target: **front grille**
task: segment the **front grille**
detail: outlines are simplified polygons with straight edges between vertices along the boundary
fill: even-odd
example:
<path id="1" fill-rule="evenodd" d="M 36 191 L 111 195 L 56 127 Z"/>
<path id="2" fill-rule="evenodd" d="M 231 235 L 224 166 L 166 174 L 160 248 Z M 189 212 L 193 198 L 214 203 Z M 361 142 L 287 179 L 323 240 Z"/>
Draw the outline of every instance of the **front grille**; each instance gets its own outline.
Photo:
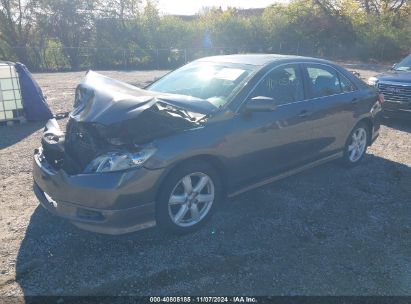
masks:
<path id="1" fill-rule="evenodd" d="M 64 168 L 68 173 L 73 174 L 80 173 L 97 155 L 99 149 L 97 143 L 98 137 L 95 131 L 93 132 L 92 128 L 83 125 L 72 119 L 71 119 L 67 125 L 67 129 L 65 141 L 65 150 L 67 157 L 64 163 Z"/>
<path id="2" fill-rule="evenodd" d="M 384 97 L 385 101 L 392 102 L 407 102 L 411 103 L 411 85 L 394 84 L 382 83 L 380 82 L 378 85 L 379 90 L 384 94 Z"/>

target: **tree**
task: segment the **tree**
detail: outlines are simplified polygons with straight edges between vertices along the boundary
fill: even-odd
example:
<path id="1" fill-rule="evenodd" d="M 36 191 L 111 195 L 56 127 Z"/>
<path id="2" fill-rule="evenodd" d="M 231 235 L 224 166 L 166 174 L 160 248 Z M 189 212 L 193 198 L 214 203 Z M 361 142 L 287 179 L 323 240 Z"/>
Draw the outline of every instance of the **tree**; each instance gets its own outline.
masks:
<path id="1" fill-rule="evenodd" d="M 247 38 L 246 40 L 247 32 L 246 30 L 247 26 L 246 18 L 242 16 L 238 16 L 235 8 L 229 8 L 223 12 L 220 7 L 214 9 L 209 9 L 200 19 L 200 21 L 202 32 L 201 36 L 203 37 L 206 30 L 210 32 L 212 42 L 214 47 L 228 47 L 244 49 L 247 45 Z"/>
<path id="2" fill-rule="evenodd" d="M 287 3 L 273 5 L 265 9 L 262 15 L 249 15 L 235 8 L 222 9 L 221 7 L 203 8 L 197 15 L 188 17 L 164 16 L 160 14 L 155 0 L 0 0 L 0 59 L 24 61 L 34 68 L 84 68 L 91 63 L 98 68 L 138 67 L 174 67 L 188 60 L 217 53 L 248 52 L 271 52 L 306 55 L 323 57 L 396 59 L 409 51 L 411 43 L 411 1 L 400 0 L 291 0 Z M 196 49 L 187 53 L 181 49 Z"/>
<path id="3" fill-rule="evenodd" d="M 96 0 L 89 0 L 85 1 L 81 0 L 40 0 L 41 10 L 39 14 L 39 25 L 44 28 L 45 28 L 50 37 L 56 38 L 61 42 L 64 47 L 64 52 L 68 59 L 72 68 L 74 69 L 78 69 L 80 64 L 80 51 L 79 47 L 84 46 L 90 46 L 94 24 L 94 9 L 96 4 Z"/>
<path id="4" fill-rule="evenodd" d="M 95 8 L 97 18 L 110 18 L 114 19 L 119 20 L 123 23 L 124 22 L 131 19 L 135 19 L 139 16 L 140 12 L 140 6 L 142 2 L 141 0 L 100 0 Z"/>
<path id="5" fill-rule="evenodd" d="M 0 0 L 0 35 L 1 41 L 0 46 L 0 50 L 4 57 L 16 57 L 15 59 L 24 62 L 28 61 L 29 56 L 27 46 L 33 46 L 34 42 L 31 38 L 36 30 L 36 23 L 35 14 L 37 7 L 37 2 L 34 0 Z M 8 56 L 5 54 L 11 54 Z"/>
<path id="6" fill-rule="evenodd" d="M 383 14 L 381 13 L 392 12 L 397 13 L 407 5 L 407 0 L 358 0 L 358 1 L 365 9 L 368 15 L 369 14 L 376 13 L 379 15 Z"/>

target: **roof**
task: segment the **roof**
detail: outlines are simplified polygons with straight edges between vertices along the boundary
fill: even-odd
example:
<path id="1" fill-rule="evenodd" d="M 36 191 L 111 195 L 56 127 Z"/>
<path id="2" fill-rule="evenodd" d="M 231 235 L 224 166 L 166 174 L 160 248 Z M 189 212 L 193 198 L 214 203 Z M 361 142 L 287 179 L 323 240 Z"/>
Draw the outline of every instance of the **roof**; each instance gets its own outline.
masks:
<path id="1" fill-rule="evenodd" d="M 276 61 L 284 60 L 294 60 L 298 61 L 305 60 L 303 61 L 322 62 L 329 62 L 326 60 L 316 58 L 299 56 L 292 55 L 270 54 L 236 54 L 234 55 L 225 55 L 206 57 L 202 58 L 196 61 L 211 62 L 209 61 L 215 62 L 234 63 L 243 64 L 247 64 L 259 66 L 263 66 Z"/>
<path id="2" fill-rule="evenodd" d="M 237 15 L 244 16 L 261 16 L 264 12 L 265 8 L 251 8 L 247 9 L 236 9 L 236 11 Z"/>
<path id="3" fill-rule="evenodd" d="M 192 21 L 197 19 L 200 17 L 197 15 L 167 15 L 165 16 L 169 16 L 173 17 L 178 18 L 184 21 Z"/>

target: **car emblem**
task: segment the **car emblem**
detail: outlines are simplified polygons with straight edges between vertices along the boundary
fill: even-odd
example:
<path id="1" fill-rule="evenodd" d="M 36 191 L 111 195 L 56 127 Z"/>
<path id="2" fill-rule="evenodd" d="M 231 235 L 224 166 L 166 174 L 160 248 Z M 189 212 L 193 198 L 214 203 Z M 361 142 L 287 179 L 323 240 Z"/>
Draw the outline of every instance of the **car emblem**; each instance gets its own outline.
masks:
<path id="1" fill-rule="evenodd" d="M 399 88 L 393 87 L 389 87 L 385 89 L 387 90 L 387 91 L 392 93 L 397 94 L 401 93 L 401 89 Z"/>

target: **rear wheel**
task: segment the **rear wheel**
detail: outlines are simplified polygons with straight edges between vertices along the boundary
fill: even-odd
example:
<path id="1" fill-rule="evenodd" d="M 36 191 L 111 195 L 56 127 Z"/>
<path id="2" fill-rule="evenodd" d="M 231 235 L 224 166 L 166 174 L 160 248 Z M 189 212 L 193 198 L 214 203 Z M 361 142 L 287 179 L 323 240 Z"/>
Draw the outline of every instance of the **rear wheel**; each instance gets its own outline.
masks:
<path id="1" fill-rule="evenodd" d="M 175 169 L 167 178 L 160 192 L 157 203 L 157 222 L 161 229 L 175 233 L 187 233 L 195 230 L 205 223 L 211 216 L 220 200 L 221 196 L 221 184 L 218 175 L 213 168 L 206 163 L 200 162 L 190 162 Z"/>
<path id="2" fill-rule="evenodd" d="M 344 151 L 344 156 L 343 156 L 345 164 L 349 166 L 354 166 L 360 163 L 364 156 L 365 155 L 368 143 L 368 136 L 369 132 L 368 127 L 365 123 L 358 123 L 349 136 L 346 143 Z"/>

